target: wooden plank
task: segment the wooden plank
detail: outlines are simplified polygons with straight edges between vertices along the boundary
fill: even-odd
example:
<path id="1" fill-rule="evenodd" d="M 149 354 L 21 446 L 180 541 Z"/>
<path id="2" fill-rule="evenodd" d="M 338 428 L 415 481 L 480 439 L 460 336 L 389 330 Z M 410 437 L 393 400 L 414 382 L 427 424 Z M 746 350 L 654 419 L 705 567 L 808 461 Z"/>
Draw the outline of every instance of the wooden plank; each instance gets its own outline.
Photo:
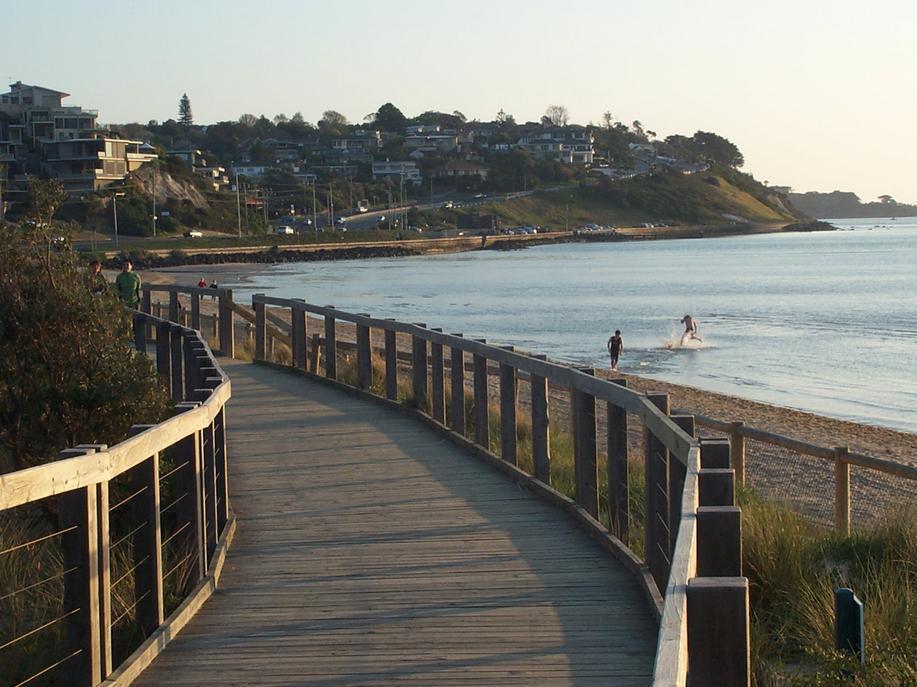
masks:
<path id="1" fill-rule="evenodd" d="M 428 395 L 427 362 L 427 345 L 426 340 L 415 335 L 412 339 L 412 389 L 414 406 L 421 409 L 425 409 L 427 405 Z"/>
<path id="2" fill-rule="evenodd" d="M 199 331 L 201 329 L 200 306 L 200 294 L 194 293 L 190 295 L 190 302 L 191 320 L 190 324 L 191 328 Z"/>
<path id="3" fill-rule="evenodd" d="M 235 345 L 234 338 L 233 306 L 232 289 L 218 289 L 218 307 L 220 331 L 219 340 L 220 351 L 222 356 L 229 358 L 234 358 Z"/>
<path id="4" fill-rule="evenodd" d="M 850 463 L 846 459 L 849 452 L 847 447 L 837 447 L 835 451 L 835 481 L 834 510 L 835 532 L 838 536 L 845 537 L 850 535 L 851 523 Z"/>

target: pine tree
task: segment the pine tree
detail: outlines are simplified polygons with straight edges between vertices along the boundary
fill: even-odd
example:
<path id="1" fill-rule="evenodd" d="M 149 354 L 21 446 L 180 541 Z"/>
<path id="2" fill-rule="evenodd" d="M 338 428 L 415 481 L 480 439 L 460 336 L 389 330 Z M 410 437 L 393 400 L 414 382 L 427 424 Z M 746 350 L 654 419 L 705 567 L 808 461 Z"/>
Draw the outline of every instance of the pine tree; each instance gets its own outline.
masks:
<path id="1" fill-rule="evenodd" d="M 179 109 L 179 123 L 184 126 L 188 127 L 193 124 L 193 119 L 190 99 L 186 93 L 180 98 Z"/>

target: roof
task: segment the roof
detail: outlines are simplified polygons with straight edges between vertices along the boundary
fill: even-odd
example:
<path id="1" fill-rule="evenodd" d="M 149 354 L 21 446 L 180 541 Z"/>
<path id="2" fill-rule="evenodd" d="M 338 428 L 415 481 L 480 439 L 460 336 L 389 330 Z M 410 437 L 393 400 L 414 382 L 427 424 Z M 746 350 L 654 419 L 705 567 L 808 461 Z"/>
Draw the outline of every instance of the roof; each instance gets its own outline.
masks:
<path id="1" fill-rule="evenodd" d="M 25 84 L 18 80 L 16 83 L 10 84 L 10 94 L 15 90 L 22 90 L 30 88 L 58 94 L 64 97 L 67 97 L 71 94 L 45 87 Z"/>

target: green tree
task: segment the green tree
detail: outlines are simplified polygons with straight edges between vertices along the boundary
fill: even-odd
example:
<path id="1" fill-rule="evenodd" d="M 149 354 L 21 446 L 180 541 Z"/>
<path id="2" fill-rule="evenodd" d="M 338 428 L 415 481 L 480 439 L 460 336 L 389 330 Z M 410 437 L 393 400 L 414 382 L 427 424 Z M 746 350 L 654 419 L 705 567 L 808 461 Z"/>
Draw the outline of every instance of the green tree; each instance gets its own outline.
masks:
<path id="1" fill-rule="evenodd" d="M 374 125 L 385 131 L 397 133 L 403 132 L 408 120 L 403 113 L 395 106 L 391 102 L 381 105 L 375 114 Z"/>
<path id="2" fill-rule="evenodd" d="M 46 252 L 44 234 L 33 224 L 0 225 L 0 456 L 4 464 L 1 469 L 22 469 L 56 459 L 58 450 L 80 443 L 116 443 L 125 438 L 132 424 L 157 422 L 165 416 L 169 403 L 146 354 L 133 351 L 130 312 L 118 302 L 112 290 L 95 300 L 89 293 L 87 269 L 68 247 Z"/>
<path id="3" fill-rule="evenodd" d="M 695 148 L 705 160 L 737 168 L 744 164 L 744 157 L 737 147 L 731 141 L 714 133 L 697 131 L 692 138 Z"/>
<path id="4" fill-rule="evenodd" d="M 179 102 L 179 124 L 186 128 L 193 125 L 193 118 L 190 98 L 188 97 L 187 93 L 184 93 Z"/>

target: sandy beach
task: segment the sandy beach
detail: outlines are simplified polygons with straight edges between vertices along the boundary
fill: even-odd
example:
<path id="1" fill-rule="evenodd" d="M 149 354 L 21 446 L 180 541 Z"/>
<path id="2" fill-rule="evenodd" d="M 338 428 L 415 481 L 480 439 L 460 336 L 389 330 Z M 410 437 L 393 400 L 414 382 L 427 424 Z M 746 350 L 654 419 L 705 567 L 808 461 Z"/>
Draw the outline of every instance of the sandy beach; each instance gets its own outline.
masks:
<path id="1" fill-rule="evenodd" d="M 726 422 L 740 421 L 751 427 L 828 448 L 847 446 L 852 451 L 908 465 L 917 465 L 917 434 L 853 422 L 634 375 L 599 368 L 595 374 L 604 377 L 626 378 L 629 388 L 642 392 L 669 393 L 672 408 Z M 819 522 L 829 525 L 833 506 L 833 464 L 820 459 L 803 456 L 755 442 L 749 442 L 747 468 L 749 483 L 770 496 L 787 500 Z M 853 502 L 855 521 L 862 522 L 881 516 L 891 503 L 917 506 L 917 483 L 856 468 L 853 472 Z M 205 266 L 179 266 L 144 272 L 143 277 L 149 283 L 173 283 L 195 286 L 202 277 L 208 282 L 240 283 L 270 266 L 260 264 L 224 264 Z M 564 390 L 552 390 L 552 423 L 559 428 L 568 425 L 569 394 Z M 641 455 L 642 433 L 636 421 L 631 427 L 629 442 L 634 455 Z M 353 326 L 339 322 L 339 342 L 354 342 Z M 528 412 L 528 384 L 521 383 L 519 394 L 520 413 Z M 604 409 L 599 409 L 597 420 L 600 445 L 605 441 Z M 492 381 L 489 391 L 494 401 L 498 400 L 498 385 Z M 399 341 L 399 349 L 409 352 L 411 343 L 405 338 Z M 373 334 L 373 346 L 382 346 L 381 336 Z M 205 301 L 201 311 L 208 314 L 214 306 Z M 320 324 L 316 321 L 310 330 L 319 332 Z"/>

